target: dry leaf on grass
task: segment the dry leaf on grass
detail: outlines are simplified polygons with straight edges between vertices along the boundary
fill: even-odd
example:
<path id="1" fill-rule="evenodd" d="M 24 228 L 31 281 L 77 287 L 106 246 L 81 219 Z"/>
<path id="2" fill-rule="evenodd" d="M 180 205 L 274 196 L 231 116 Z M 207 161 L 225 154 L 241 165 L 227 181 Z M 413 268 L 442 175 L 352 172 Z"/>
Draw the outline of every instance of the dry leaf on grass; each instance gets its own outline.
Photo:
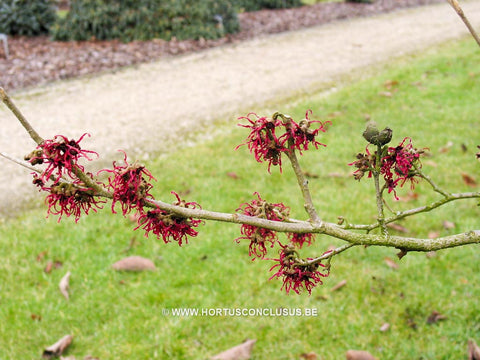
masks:
<path id="1" fill-rule="evenodd" d="M 399 265 L 394 261 L 390 258 L 389 257 L 385 257 L 384 262 L 385 260 L 385 264 L 389 267 L 393 269 L 398 269 L 399 267 Z"/>
<path id="2" fill-rule="evenodd" d="M 246 360 L 250 359 L 251 355 L 252 349 L 257 340 L 254 339 L 247 339 L 244 343 L 227 350 L 212 357 L 211 360 Z"/>
<path id="3" fill-rule="evenodd" d="M 239 175 L 235 172 L 227 172 L 226 175 L 231 178 L 236 180 L 240 178 Z"/>
<path id="4" fill-rule="evenodd" d="M 348 350 L 346 354 L 346 359 L 349 360 L 376 360 L 376 359 L 373 355 L 366 351 L 354 350 Z"/>
<path id="5" fill-rule="evenodd" d="M 329 290 L 333 292 L 338 290 L 342 288 L 347 284 L 347 280 L 343 280 L 341 281 L 334 286 Z"/>
<path id="6" fill-rule="evenodd" d="M 59 286 L 60 291 L 64 297 L 68 300 L 69 299 L 69 295 L 68 291 L 69 287 L 69 281 L 71 274 L 71 273 L 69 270 L 62 278 L 60 281 Z"/>
<path id="7" fill-rule="evenodd" d="M 398 232 L 403 233 L 407 233 L 410 231 L 407 228 L 399 224 L 393 223 L 389 223 L 388 222 L 387 227 Z"/>
<path id="8" fill-rule="evenodd" d="M 464 182 L 467 186 L 473 187 L 477 187 L 477 183 L 475 179 L 470 175 L 466 173 L 461 173 L 462 178 Z"/>
<path id="9" fill-rule="evenodd" d="M 474 340 L 470 339 L 468 341 L 468 360 L 480 360 L 480 348 L 476 343 Z"/>
<path id="10" fill-rule="evenodd" d="M 448 318 L 444 315 L 443 315 L 437 311 L 433 311 L 427 319 L 427 324 L 433 324 L 438 322 L 439 321 L 447 319 Z"/>
<path id="11" fill-rule="evenodd" d="M 439 237 L 440 235 L 440 231 L 430 231 L 427 236 L 428 236 L 429 239 L 434 239 Z"/>
<path id="12" fill-rule="evenodd" d="M 112 269 L 119 271 L 139 271 L 150 270 L 154 271 L 156 268 L 153 262 L 149 259 L 138 256 L 130 256 L 118 261 L 112 265 Z"/>
<path id="13" fill-rule="evenodd" d="M 390 325 L 389 323 L 385 323 L 378 329 L 382 332 L 385 332 L 389 330 L 390 329 Z"/>
<path id="14" fill-rule="evenodd" d="M 50 346 L 43 351 L 42 358 L 49 359 L 51 359 L 55 357 L 59 357 L 66 349 L 71 343 L 73 339 L 73 335 L 66 335 L 59 340 L 54 344 Z"/>
<path id="15" fill-rule="evenodd" d="M 302 358 L 306 360 L 318 360 L 318 356 L 317 354 L 313 352 L 308 352 L 310 353 L 303 353 L 299 356 Z"/>
<path id="16" fill-rule="evenodd" d="M 450 221 L 445 220 L 445 222 L 444 220 L 442 224 L 444 228 L 444 229 L 448 230 L 450 229 L 454 229 L 455 227 L 455 223 Z"/>

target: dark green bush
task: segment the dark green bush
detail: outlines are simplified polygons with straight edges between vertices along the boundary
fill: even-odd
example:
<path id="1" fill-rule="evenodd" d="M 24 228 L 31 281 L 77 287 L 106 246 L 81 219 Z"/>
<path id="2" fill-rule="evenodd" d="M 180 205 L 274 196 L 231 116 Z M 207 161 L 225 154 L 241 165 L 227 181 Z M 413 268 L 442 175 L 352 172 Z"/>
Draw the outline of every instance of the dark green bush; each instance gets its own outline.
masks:
<path id="1" fill-rule="evenodd" d="M 87 40 L 93 38 L 101 40 L 118 39 L 123 41 L 144 40 L 159 38 L 170 40 L 173 36 L 180 40 L 205 38 L 210 39 L 221 37 L 228 33 L 233 33 L 239 30 L 238 19 L 234 8 L 229 0 L 72 0 L 70 10 L 66 17 L 59 20 L 52 30 L 53 38 L 57 40 Z"/>
<path id="2" fill-rule="evenodd" d="M 245 11 L 255 11 L 263 9 L 289 8 L 302 6 L 302 0 L 232 0 L 233 4 L 235 5 L 237 9 L 241 9 Z"/>
<path id="3" fill-rule="evenodd" d="M 56 19 L 56 11 L 55 4 L 50 0 L 0 0 L 0 33 L 12 35 L 19 35 L 34 36 L 48 33 L 49 29 Z"/>

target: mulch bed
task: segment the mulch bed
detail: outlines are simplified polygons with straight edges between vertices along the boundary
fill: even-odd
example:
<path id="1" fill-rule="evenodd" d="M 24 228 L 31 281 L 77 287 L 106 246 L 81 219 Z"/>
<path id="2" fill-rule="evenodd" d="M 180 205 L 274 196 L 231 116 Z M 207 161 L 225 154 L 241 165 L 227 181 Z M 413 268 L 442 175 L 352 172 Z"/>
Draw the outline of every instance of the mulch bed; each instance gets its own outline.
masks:
<path id="1" fill-rule="evenodd" d="M 157 39 L 149 41 L 124 43 L 114 41 L 53 42 L 46 37 L 27 38 L 23 37 L 10 37 L 8 41 L 10 56 L 7 60 L 0 45 L 0 85 L 9 91 L 46 83 L 56 80 L 65 79 L 141 63 L 150 62 L 166 56 L 173 56 L 201 50 L 230 43 L 235 43 L 263 35 L 295 30 L 328 23 L 335 20 L 374 15 L 402 8 L 437 3 L 442 0 L 378 0 L 371 4 L 344 2 L 331 2 L 291 9 L 269 10 L 239 14 L 242 32 L 216 40 L 212 40 L 166 41 Z"/>

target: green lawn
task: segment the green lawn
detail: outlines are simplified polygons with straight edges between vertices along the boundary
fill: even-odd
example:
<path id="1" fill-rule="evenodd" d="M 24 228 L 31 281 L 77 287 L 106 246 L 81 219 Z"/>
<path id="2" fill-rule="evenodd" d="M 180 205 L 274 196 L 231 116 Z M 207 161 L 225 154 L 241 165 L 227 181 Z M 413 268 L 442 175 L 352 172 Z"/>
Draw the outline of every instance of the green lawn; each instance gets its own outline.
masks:
<path id="1" fill-rule="evenodd" d="M 78 224 L 67 218 L 58 223 L 53 216 L 45 220 L 45 211 L 32 211 L 1 225 L 0 260 L 0 359 L 39 359 L 44 348 L 68 333 L 75 337 L 67 354 L 82 358 L 89 354 L 102 359 L 205 359 L 248 338 L 258 339 L 251 359 L 299 359 L 301 353 L 314 352 L 322 359 L 342 359 L 350 348 L 368 350 L 380 359 L 466 359 L 467 339 L 472 338 L 480 342 L 480 252 L 476 246 L 440 251 L 433 258 L 421 253 L 410 253 L 399 262 L 395 256 L 397 250 L 386 248 L 354 248 L 334 259 L 330 277 L 310 295 L 284 294 L 279 281 L 269 281 L 271 261 L 250 261 L 247 243 L 238 244 L 233 240 L 239 236 L 239 225 L 208 222 L 199 228 L 200 234 L 183 247 L 144 237 L 129 220 L 110 214 L 108 204 L 105 210 L 80 220 Z M 409 135 L 417 147 L 429 147 L 431 155 L 424 162 L 423 170 L 449 191 L 473 191 L 462 179 L 462 172 L 480 181 L 479 163 L 475 158 L 480 139 L 479 125 L 480 121 L 480 55 L 473 41 L 469 40 L 432 49 L 420 57 L 400 60 L 375 76 L 355 83 L 329 96 L 319 93 L 277 107 L 300 121 L 308 108 L 313 110 L 313 118 L 333 121 L 330 129 L 320 140 L 329 146 L 306 154 L 300 159 L 305 170 L 318 176 L 309 181 L 317 209 L 323 218 L 334 223 L 340 215 L 355 223 L 372 223 L 375 215 L 373 184 L 366 179 L 356 183 L 350 175 L 353 169 L 347 165 L 366 147 L 361 135 L 368 117 L 394 130 L 393 145 Z M 235 118 L 217 121 L 212 139 L 147 162 L 147 166 L 158 180 L 154 193 L 156 198 L 173 202 L 172 190 L 182 194 L 186 200 L 199 202 L 204 209 L 232 212 L 258 190 L 270 202 L 283 202 L 291 207 L 293 218 L 305 219 L 301 197 L 292 172 L 285 162 L 283 175 L 275 168 L 267 175 L 266 165 L 256 163 L 245 147 L 233 150 L 247 135 L 246 129 L 235 127 Z M 444 235 L 480 228 L 478 201 L 470 200 L 447 205 L 436 211 L 403 221 L 409 236 L 427 237 L 432 231 Z M 164 313 L 174 308 L 214 309 L 257 308 L 316 309 L 318 316 L 172 316 Z M 128 255 L 146 256 L 155 262 L 158 271 L 141 273 L 118 273 L 111 269 L 111 264 Z M 419 197 L 406 202 L 388 198 L 389 205 L 396 210 L 420 206 L 438 198 L 424 182 L 417 186 Z M 321 254 L 331 245 L 341 245 L 339 240 L 318 236 L 314 245 L 301 251 L 306 257 Z M 59 292 L 58 283 L 66 271 L 71 271 L 70 300 L 66 301 Z M 43 271 L 48 261 L 60 261 L 62 266 L 48 274 Z M 447 318 L 429 325 L 426 320 L 435 310 Z M 338 292 L 329 290 L 344 278 L 348 284 Z M 396 270 L 386 265 L 385 257 L 393 259 L 401 266 Z M 250 109 L 262 115 L 271 115 L 272 109 Z M 444 229 L 442 221 L 454 222 L 454 229 Z M 385 333 L 378 330 L 385 322 L 391 325 Z M 408 195 L 408 189 L 399 192 L 400 197 Z"/>

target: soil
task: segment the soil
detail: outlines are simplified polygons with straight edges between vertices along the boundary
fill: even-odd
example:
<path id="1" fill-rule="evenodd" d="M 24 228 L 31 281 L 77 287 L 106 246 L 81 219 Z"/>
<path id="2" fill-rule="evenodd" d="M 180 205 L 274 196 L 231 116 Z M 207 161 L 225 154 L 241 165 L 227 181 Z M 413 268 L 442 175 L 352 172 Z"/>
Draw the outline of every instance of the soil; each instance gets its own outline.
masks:
<path id="1" fill-rule="evenodd" d="M 78 139 L 84 132 L 92 135 L 82 140 L 82 147 L 98 152 L 106 163 L 123 157 L 116 149 L 127 150 L 130 157 L 143 160 L 172 146 L 187 146 L 186 138 L 214 120 L 237 123 L 237 117 L 273 101 L 299 95 L 308 95 L 327 86 L 334 89 L 342 75 L 364 73 L 366 69 L 387 62 L 391 59 L 420 51 L 446 41 L 466 36 L 466 28 L 448 4 L 435 4 L 366 17 L 357 17 L 363 8 L 376 14 L 392 4 L 409 4 L 405 1 L 380 0 L 373 5 L 342 3 L 319 4 L 310 8 L 260 12 L 242 15 L 242 24 L 252 21 L 240 35 L 216 41 L 178 42 L 156 41 L 126 44 L 115 42 L 52 43 L 44 39 L 10 39 L 11 58 L 7 61 L 0 59 L 0 81 L 38 132 L 46 138 L 59 134 Z M 29 171 L 1 158 L 2 169 L 0 173 L 1 215 L 13 214 L 32 198 L 39 199 L 38 194 L 30 183 Z M 34 145 L 16 119 L 4 106 L 0 106 L 0 151 L 21 159 Z M 480 23 L 480 1 L 470 1 L 463 4 L 464 11 L 474 25 Z M 325 6 L 335 6 L 336 18 L 348 19 L 315 26 L 319 18 L 332 16 Z M 348 14 L 339 12 L 342 7 L 348 8 Z M 55 83 L 51 80 L 75 77 Z M 100 72 L 94 76 L 76 76 Z M 323 10 L 315 13 L 321 4 Z M 283 30 L 290 31 L 271 34 Z"/>

